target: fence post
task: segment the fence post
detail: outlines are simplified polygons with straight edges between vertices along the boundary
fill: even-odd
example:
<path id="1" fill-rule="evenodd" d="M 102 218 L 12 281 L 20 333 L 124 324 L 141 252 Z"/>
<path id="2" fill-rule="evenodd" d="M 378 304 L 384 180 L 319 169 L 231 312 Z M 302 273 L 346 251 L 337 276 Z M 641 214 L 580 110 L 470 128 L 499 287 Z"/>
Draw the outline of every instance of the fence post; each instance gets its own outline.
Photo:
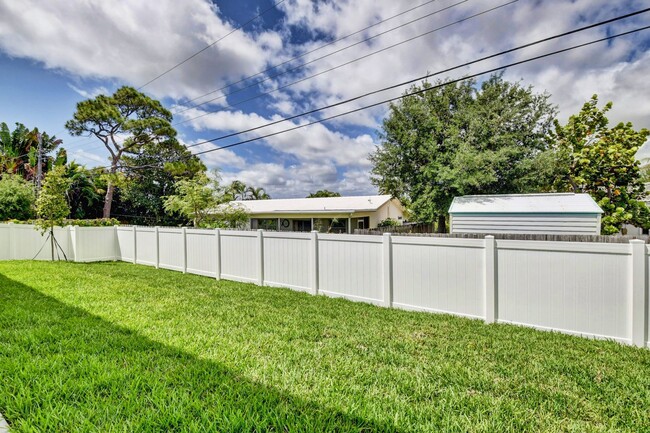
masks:
<path id="1" fill-rule="evenodd" d="M 159 228 L 157 225 L 154 229 L 155 241 L 155 268 L 159 270 L 160 262 L 160 251 L 159 232 Z"/>
<path id="2" fill-rule="evenodd" d="M 183 273 L 187 273 L 187 229 L 186 227 L 182 227 L 182 233 L 183 253 L 183 264 L 182 271 Z"/>
<path id="3" fill-rule="evenodd" d="M 258 251 L 258 285 L 263 286 L 264 284 L 264 249 L 263 244 L 264 240 L 263 239 L 263 229 L 257 229 Z"/>
<path id="4" fill-rule="evenodd" d="M 632 263 L 632 300 L 631 311 L 632 333 L 632 344 L 639 347 L 644 347 L 646 343 L 647 323 L 648 319 L 647 302 L 647 293 L 648 289 L 646 283 L 647 276 L 645 247 L 645 242 L 640 240 L 630 240 L 631 255 Z"/>
<path id="5" fill-rule="evenodd" d="M 393 268 L 392 245 L 391 233 L 384 233 L 382 237 L 383 239 L 383 291 L 383 302 L 385 307 L 392 307 L 393 299 Z"/>
<path id="6" fill-rule="evenodd" d="M 9 221 L 8 225 L 9 235 L 9 259 L 11 260 L 15 260 L 16 255 L 15 250 L 16 243 L 15 238 L 14 227 L 14 223 Z"/>
<path id="7" fill-rule="evenodd" d="M 221 250 L 220 233 L 220 229 L 216 227 L 215 232 L 215 238 L 216 260 L 216 273 L 215 278 L 218 280 L 222 279 L 221 278 Z"/>
<path id="8" fill-rule="evenodd" d="M 310 266 L 311 270 L 310 275 L 311 280 L 310 282 L 310 286 L 312 290 L 312 294 L 317 295 L 319 291 L 319 275 L 318 240 L 318 231 L 313 230 L 315 231 L 311 231 L 311 235 L 310 239 L 311 243 L 310 248 Z"/>
<path id="9" fill-rule="evenodd" d="M 81 262 L 81 255 L 79 251 L 79 244 L 80 246 L 79 237 L 80 233 L 78 224 L 74 226 L 68 226 L 70 227 L 70 231 L 74 233 L 74 240 L 73 244 L 74 256 L 74 262 Z"/>
<path id="10" fill-rule="evenodd" d="M 485 251 L 485 323 L 496 323 L 498 316 L 497 308 L 498 304 L 497 299 L 497 293 L 498 289 L 497 280 L 496 244 L 494 236 L 489 235 L 485 237 L 484 243 Z"/>
<path id="11" fill-rule="evenodd" d="M 137 229 L 135 225 L 133 227 L 132 225 L 133 237 L 133 264 L 136 264 L 137 262 Z"/>

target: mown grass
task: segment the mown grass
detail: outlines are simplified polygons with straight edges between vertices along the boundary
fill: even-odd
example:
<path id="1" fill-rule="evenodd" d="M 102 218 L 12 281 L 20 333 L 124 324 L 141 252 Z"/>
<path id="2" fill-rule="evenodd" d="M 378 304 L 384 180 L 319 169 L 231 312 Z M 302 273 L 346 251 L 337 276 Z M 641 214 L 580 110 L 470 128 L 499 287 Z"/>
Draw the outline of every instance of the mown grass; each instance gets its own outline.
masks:
<path id="1" fill-rule="evenodd" d="M 474 432 L 571 431 L 575 432 L 650 431 L 650 351 L 604 342 L 447 316 L 393 310 L 273 288 L 223 281 L 121 263 L 84 264 L 29 262 L 1 262 L 0 267 L 0 409 L 15 432 L 247 432 L 251 431 L 304 432 L 338 431 L 353 432 Z"/>

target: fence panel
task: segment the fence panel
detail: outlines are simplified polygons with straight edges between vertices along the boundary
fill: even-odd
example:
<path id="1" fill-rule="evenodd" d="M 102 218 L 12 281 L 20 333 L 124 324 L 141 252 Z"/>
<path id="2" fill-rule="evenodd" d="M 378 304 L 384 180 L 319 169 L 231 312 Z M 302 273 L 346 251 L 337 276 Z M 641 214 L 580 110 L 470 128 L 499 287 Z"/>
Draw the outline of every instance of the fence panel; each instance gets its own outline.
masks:
<path id="1" fill-rule="evenodd" d="M 582 335 L 604 338 L 610 338 L 625 342 L 630 342 L 630 289 L 631 257 L 629 245 L 585 243 L 565 243 L 497 240 L 498 294 L 498 321 L 518 324 Z"/>
<path id="2" fill-rule="evenodd" d="M 258 283 L 259 267 L 259 255 L 258 236 L 257 232 L 245 231 L 237 231 L 223 230 L 221 233 L 221 278 L 237 281 Z"/>
<path id="3" fill-rule="evenodd" d="M 347 235 L 323 234 L 319 236 L 318 246 L 319 292 L 327 295 L 344 297 L 353 300 L 363 301 L 378 304 L 383 304 L 382 259 L 383 242 L 381 237 L 366 235 Z"/>
<path id="4" fill-rule="evenodd" d="M 8 224 L 0 224 L 0 260 L 11 260 L 12 258 L 11 250 L 13 247 L 11 240 L 11 236 L 10 227 L 12 227 Z"/>
<path id="5" fill-rule="evenodd" d="M 80 262 L 110 261 L 119 259 L 117 248 L 117 241 L 114 227 L 74 227 L 71 231 L 71 244 L 73 247 L 75 261 Z"/>
<path id="6" fill-rule="evenodd" d="M 159 267 L 161 268 L 180 271 L 184 271 L 184 256 L 185 248 L 183 230 L 174 228 L 159 228 Z M 140 247 L 138 244 L 138 250 Z"/>
<path id="7" fill-rule="evenodd" d="M 393 305 L 400 308 L 438 312 L 443 312 L 472 317 L 484 318 L 485 288 L 484 275 L 485 263 L 484 240 L 405 237 L 393 236 L 392 240 L 393 248 Z"/>
<path id="8" fill-rule="evenodd" d="M 300 233 L 278 233 L 265 232 L 263 240 L 264 268 L 264 285 L 287 287 L 297 290 L 310 291 L 310 250 L 311 238 L 310 234 Z"/>
<path id="9" fill-rule="evenodd" d="M 195 229 L 187 229 L 186 237 L 187 243 L 187 272 L 205 276 L 216 277 L 216 267 L 217 269 L 216 232 L 213 230 Z"/>
<path id="10" fill-rule="evenodd" d="M 123 261 L 132 262 L 134 258 L 134 251 L 135 243 L 134 245 L 133 227 L 119 226 L 116 227 L 117 243 L 117 253 L 119 260 Z"/>
<path id="11" fill-rule="evenodd" d="M 151 227 L 136 227 L 136 253 L 137 251 L 136 263 L 151 266 L 156 266 L 156 237 L 155 228 Z"/>

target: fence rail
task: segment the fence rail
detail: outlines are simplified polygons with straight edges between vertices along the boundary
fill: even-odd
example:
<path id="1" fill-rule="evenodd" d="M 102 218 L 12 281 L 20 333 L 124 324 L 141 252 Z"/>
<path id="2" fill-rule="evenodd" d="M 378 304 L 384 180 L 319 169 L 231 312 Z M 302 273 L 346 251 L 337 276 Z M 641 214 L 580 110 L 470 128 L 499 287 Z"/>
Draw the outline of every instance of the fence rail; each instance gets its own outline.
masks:
<path id="1" fill-rule="evenodd" d="M 126 226 L 113 227 L 69 227 L 57 229 L 55 235 L 70 260 L 83 261 L 119 260 L 216 278 L 247 282 L 372 303 L 381 306 L 432 312 L 442 312 L 494 322 L 510 323 L 595 338 L 603 338 L 640 346 L 650 346 L 649 295 L 650 246 L 639 240 L 617 243 L 537 241 L 515 239 L 458 237 L 382 235 L 345 235 L 310 233 L 211 230 Z M 0 260 L 32 259 L 46 240 L 31 225 L 0 224 Z M 49 248 L 43 248 L 36 259 L 51 259 Z"/>

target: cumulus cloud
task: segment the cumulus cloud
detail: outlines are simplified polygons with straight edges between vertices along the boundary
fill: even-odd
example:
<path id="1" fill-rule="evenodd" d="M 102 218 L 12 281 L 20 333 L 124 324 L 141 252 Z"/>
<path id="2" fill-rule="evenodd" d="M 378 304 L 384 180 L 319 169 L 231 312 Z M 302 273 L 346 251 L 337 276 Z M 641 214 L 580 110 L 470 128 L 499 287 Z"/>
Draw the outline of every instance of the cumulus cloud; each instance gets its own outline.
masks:
<path id="1" fill-rule="evenodd" d="M 18 2 L 0 0 L 0 15 L 2 22 L 0 29 L 0 48 L 11 56 L 29 58 L 42 62 L 46 68 L 61 70 L 80 77 L 118 79 L 135 86 L 141 85 L 185 58 L 233 30 L 234 26 L 220 15 L 217 7 L 205 0 L 187 0 L 182 2 L 167 0 L 133 2 L 128 0 L 75 2 L 26 0 Z M 220 43 L 209 49 L 209 53 L 199 56 L 148 86 L 146 90 L 158 97 L 191 98 L 204 93 L 205 89 L 218 87 L 226 81 L 259 71 L 270 57 L 282 47 L 280 35 L 275 32 L 238 32 L 229 35 L 226 43 Z"/>
<path id="2" fill-rule="evenodd" d="M 194 102 L 215 101 L 175 115 L 202 138 L 249 128 L 342 100 L 562 32 L 646 7 L 645 1 L 578 0 L 559 2 L 519 1 L 415 39 L 394 48 L 390 46 L 501 5 L 508 0 L 466 1 L 438 0 L 284 66 L 288 68 L 307 62 L 439 9 L 454 7 L 274 78 L 281 68 L 255 77 L 267 79 L 255 93 L 254 89 L 227 96 L 234 88 L 217 90 L 235 81 L 399 13 L 415 5 L 387 0 L 342 0 L 332 1 L 288 0 L 279 5 L 284 17 L 268 30 L 255 27 L 233 33 L 229 38 L 146 88 L 156 96 L 183 101 L 214 91 Z M 132 2 L 125 0 L 110 2 L 21 1 L 0 0 L 0 49 L 12 56 L 34 59 L 46 67 L 84 78 L 103 78 L 140 85 L 235 28 L 210 0 Z M 244 152 L 240 147 L 201 155 L 209 165 L 222 167 L 227 175 L 270 189 L 274 196 L 300 195 L 313 189 L 327 188 L 349 193 L 366 193 L 374 191 L 368 180 L 368 155 L 377 143 L 374 135 L 387 111 L 386 105 L 268 138 L 255 146 L 263 152 Z M 644 32 L 508 69 L 505 77 L 550 93 L 563 122 L 596 92 L 604 103 L 612 99 L 611 122 L 632 121 L 637 128 L 650 127 L 650 104 L 644 96 L 650 93 L 650 55 L 647 51 L 650 32 Z M 438 76 L 455 78 L 604 36 L 649 24 L 650 18 L 644 15 L 514 53 L 507 56 Z M 406 88 L 399 88 L 317 114 L 244 135 L 245 139 L 278 131 L 400 95 Z M 279 89 L 270 95 L 232 109 L 227 106 L 264 91 Z M 99 92 L 76 84 L 73 89 L 85 97 Z M 208 150 L 221 144 L 217 142 L 194 147 L 194 151 Z M 364 55 L 369 57 L 342 66 Z"/>

